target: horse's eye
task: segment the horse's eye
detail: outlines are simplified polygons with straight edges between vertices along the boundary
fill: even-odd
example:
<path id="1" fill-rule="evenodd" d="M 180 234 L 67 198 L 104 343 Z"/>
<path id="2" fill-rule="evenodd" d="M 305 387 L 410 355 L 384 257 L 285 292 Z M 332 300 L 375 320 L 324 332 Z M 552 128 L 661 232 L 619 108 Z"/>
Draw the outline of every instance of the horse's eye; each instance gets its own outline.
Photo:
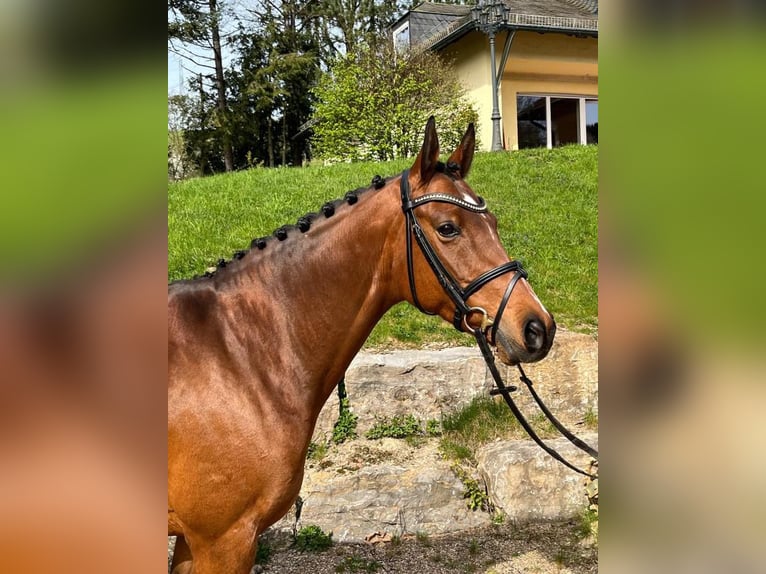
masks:
<path id="1" fill-rule="evenodd" d="M 449 238 L 455 237 L 460 234 L 460 230 L 458 226 L 451 222 L 445 222 L 438 226 L 437 231 L 442 237 Z"/>

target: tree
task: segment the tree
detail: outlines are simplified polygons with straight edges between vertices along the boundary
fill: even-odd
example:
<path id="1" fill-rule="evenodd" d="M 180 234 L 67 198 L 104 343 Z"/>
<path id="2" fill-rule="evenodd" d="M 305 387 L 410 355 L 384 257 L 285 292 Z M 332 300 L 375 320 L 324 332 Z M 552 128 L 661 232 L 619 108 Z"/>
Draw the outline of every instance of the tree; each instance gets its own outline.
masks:
<path id="1" fill-rule="evenodd" d="M 187 141 L 187 133 L 192 129 L 194 104 L 191 97 L 184 95 L 174 95 L 168 97 L 168 178 L 172 180 L 184 179 L 197 173 L 196 163 L 191 156 Z"/>
<path id="2" fill-rule="evenodd" d="M 234 167 L 233 153 L 227 103 L 226 82 L 224 74 L 221 35 L 221 27 L 224 11 L 217 0 L 168 0 L 169 21 L 168 26 L 168 40 L 172 51 L 199 67 L 211 70 L 216 93 L 216 114 L 214 118 L 221 135 L 222 152 L 226 171 L 232 171 Z"/>
<path id="3" fill-rule="evenodd" d="M 333 58 L 353 53 L 364 43 L 372 45 L 385 36 L 386 26 L 390 24 L 400 7 L 396 0 L 324 0 L 317 12 L 322 18 L 322 28 L 321 42 L 325 47 L 326 62 L 330 62 Z"/>
<path id="4" fill-rule="evenodd" d="M 373 46 L 364 45 L 355 52 L 337 60 L 328 73 L 322 77 L 315 91 L 317 100 L 315 114 L 318 123 L 314 127 L 313 145 L 318 156 L 338 160 L 385 160 L 413 156 L 418 151 L 422 136 L 422 127 L 432 113 L 436 117 L 440 131 L 440 140 L 445 148 L 456 148 L 468 123 L 478 121 L 478 115 L 469 102 L 450 63 L 430 52 L 420 51 L 398 55 L 390 42 L 383 42 Z"/>
<path id="5" fill-rule="evenodd" d="M 310 10 L 312 1 L 286 0 L 267 0 L 252 15 L 249 28 L 243 25 L 236 39 L 235 49 L 238 56 L 230 71 L 230 85 L 232 89 L 234 126 L 241 153 L 249 154 L 248 164 L 261 161 L 269 165 L 300 165 L 308 153 L 306 138 L 296 138 L 299 128 L 310 116 L 313 101 L 312 90 L 319 74 L 319 50 L 312 26 L 317 16 Z"/>

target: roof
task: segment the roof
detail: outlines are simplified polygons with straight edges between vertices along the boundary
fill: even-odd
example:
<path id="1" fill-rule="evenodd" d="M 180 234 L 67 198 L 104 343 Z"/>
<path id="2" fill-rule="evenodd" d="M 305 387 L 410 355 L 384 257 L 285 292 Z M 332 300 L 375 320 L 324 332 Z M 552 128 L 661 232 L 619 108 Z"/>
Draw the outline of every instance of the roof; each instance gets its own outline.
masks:
<path id="1" fill-rule="evenodd" d="M 598 0 L 504 0 L 511 10 L 506 28 L 526 29 L 530 30 L 598 35 Z M 441 48 L 455 41 L 468 32 L 478 27 L 470 15 L 471 6 L 424 2 L 411 10 L 394 23 L 393 27 L 408 17 L 411 12 L 451 15 L 453 20 L 427 37 L 415 40 L 422 46 L 433 49 Z"/>
<path id="2" fill-rule="evenodd" d="M 598 7 L 598 0 L 505 0 L 511 9 L 511 13 L 562 18 L 593 19 L 597 19 Z"/>
<path id="3" fill-rule="evenodd" d="M 470 10 L 470 6 L 451 4 L 428 2 L 424 2 L 410 10 L 413 12 L 431 13 L 440 14 L 445 14 L 462 15 L 466 13 Z"/>
<path id="4" fill-rule="evenodd" d="M 435 14 L 453 17 L 465 16 L 470 13 L 470 6 L 431 2 L 423 2 L 405 13 L 391 24 L 389 25 L 389 29 L 394 29 L 402 22 L 413 12 L 427 14 Z"/>

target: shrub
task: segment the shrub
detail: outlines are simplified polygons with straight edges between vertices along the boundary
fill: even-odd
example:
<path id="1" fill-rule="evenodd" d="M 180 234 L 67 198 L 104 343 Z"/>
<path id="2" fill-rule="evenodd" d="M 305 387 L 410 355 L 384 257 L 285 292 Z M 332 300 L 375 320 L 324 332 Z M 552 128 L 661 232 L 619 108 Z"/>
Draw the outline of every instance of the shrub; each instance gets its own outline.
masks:
<path id="1" fill-rule="evenodd" d="M 314 126 L 313 142 L 317 157 L 339 160 L 386 160 L 415 156 L 422 142 L 423 128 L 430 114 L 436 116 L 441 147 L 452 150 L 457 147 L 468 123 L 477 121 L 478 115 L 471 105 L 450 63 L 427 51 L 415 51 L 405 54 L 397 54 L 390 43 L 380 43 L 375 48 L 365 47 L 338 59 L 331 68 L 320 80 L 314 91 L 317 101 L 314 117 L 320 121 Z"/>
<path id="2" fill-rule="evenodd" d="M 300 529 L 297 534 L 295 540 L 295 547 L 301 551 L 322 551 L 331 547 L 333 543 L 332 538 L 332 531 L 328 534 L 323 532 L 319 526 L 314 525 L 310 525 Z"/>

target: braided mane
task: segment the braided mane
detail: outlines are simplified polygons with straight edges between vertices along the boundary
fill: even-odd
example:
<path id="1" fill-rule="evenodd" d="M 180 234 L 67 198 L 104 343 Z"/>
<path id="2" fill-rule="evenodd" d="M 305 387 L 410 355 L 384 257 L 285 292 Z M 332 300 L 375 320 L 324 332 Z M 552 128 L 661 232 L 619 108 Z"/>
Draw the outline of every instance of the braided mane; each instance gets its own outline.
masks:
<path id="1" fill-rule="evenodd" d="M 297 231 L 301 233 L 307 233 L 314 222 L 322 217 L 329 218 L 333 216 L 338 208 L 345 203 L 352 206 L 358 202 L 359 195 L 370 190 L 378 190 L 385 186 L 390 178 L 384 178 L 379 175 L 375 175 L 369 187 L 360 188 L 347 192 L 342 198 L 324 203 L 318 212 L 310 212 L 299 218 L 295 224 L 287 224 L 276 229 L 271 235 L 256 238 L 252 240 L 248 249 L 235 251 L 230 260 L 221 258 L 215 265 L 210 267 L 201 275 L 197 275 L 193 279 L 202 279 L 214 277 L 219 270 L 226 268 L 230 262 L 241 259 L 252 249 L 264 250 L 273 240 L 284 241 L 292 234 Z"/>

